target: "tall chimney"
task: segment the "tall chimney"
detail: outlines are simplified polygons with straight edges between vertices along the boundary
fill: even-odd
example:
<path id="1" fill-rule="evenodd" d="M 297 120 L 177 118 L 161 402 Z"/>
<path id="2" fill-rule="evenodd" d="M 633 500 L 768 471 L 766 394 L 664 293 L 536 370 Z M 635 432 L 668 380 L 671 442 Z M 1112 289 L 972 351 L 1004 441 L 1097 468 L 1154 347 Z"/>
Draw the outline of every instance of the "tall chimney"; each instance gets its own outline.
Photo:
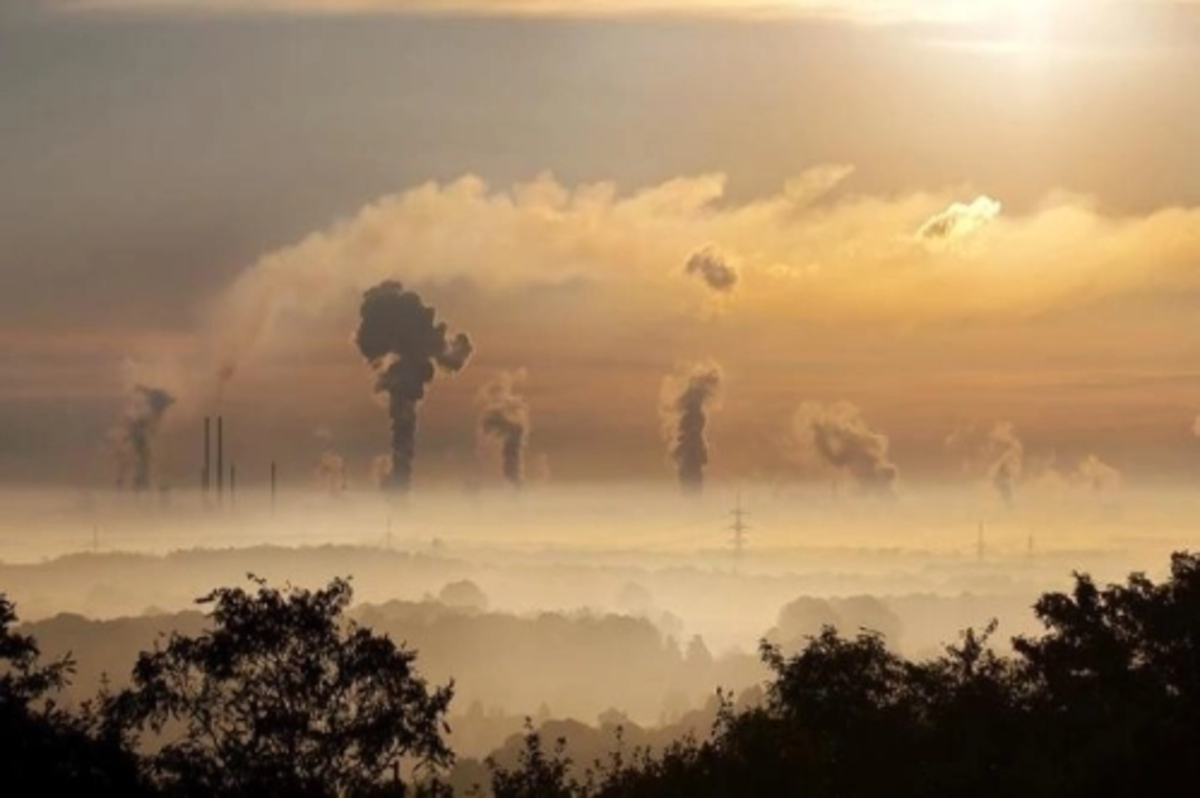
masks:
<path id="1" fill-rule="evenodd" d="M 223 504 L 224 488 L 224 468 L 223 445 L 223 416 L 217 416 L 217 462 L 216 466 L 217 480 L 217 492 L 218 502 Z"/>
<path id="2" fill-rule="evenodd" d="M 210 489 L 211 475 L 211 418 L 205 415 L 204 422 L 204 464 L 202 474 L 202 488 L 206 502 L 207 500 L 207 495 Z"/>
<path id="3" fill-rule="evenodd" d="M 276 504 L 277 472 L 276 462 L 272 460 L 270 468 L 270 488 L 271 506 L 272 512 L 274 512 Z"/>

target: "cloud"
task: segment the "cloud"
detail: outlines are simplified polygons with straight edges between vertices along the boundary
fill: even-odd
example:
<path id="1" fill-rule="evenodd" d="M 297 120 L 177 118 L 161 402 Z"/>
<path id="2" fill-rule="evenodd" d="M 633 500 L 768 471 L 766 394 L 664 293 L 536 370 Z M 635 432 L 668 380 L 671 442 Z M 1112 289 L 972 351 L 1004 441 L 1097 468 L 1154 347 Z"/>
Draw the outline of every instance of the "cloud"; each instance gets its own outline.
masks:
<path id="1" fill-rule="evenodd" d="M 986 196 L 979 196 L 969 204 L 955 203 L 926 221 L 918 231 L 918 237 L 926 241 L 935 242 L 945 242 L 967 237 L 991 223 L 1001 214 L 1002 206 L 998 201 Z"/>
<path id="2" fill-rule="evenodd" d="M 1096 14 L 1090 3 L 1073 10 L 1077 2 L 1011 2 L 1007 0 L 824 0 L 23 0 L 17 0 L 18 6 L 31 4 L 55 11 L 82 13 L 120 11 L 131 12 L 231 14 L 258 13 L 321 15 L 378 14 L 415 14 L 537 16 L 593 18 L 654 15 L 781 19 L 794 18 L 840 19 L 871 23 L 912 22 L 945 23 L 989 23 L 1003 28 L 1038 23 L 1050 24 L 1081 14 Z M 1151 9 L 1194 4 L 1195 0 L 1118 0 L 1104 5 L 1119 9 Z"/>
<path id="3" fill-rule="evenodd" d="M 869 21 L 962 19 L 963 13 L 947 16 L 944 3 L 932 3 L 928 0 L 42 0 L 42 5 L 53 10 L 78 13 L 122 11 L 129 12 L 176 12 L 216 14 L 264 13 L 313 15 L 400 14 L 485 15 L 571 17 L 593 18 L 652 15 L 713 16 L 744 18 L 834 18 Z"/>
<path id="4" fill-rule="evenodd" d="M 1127 295 L 1170 295 L 1200 288 L 1200 209 L 1170 208 L 1139 217 L 1109 218 L 1096 212 L 1087 198 L 1058 194 L 1023 216 L 996 217 L 969 248 L 932 247 L 912 234 L 954 205 L 946 194 L 932 191 L 885 197 L 830 191 L 845 182 L 852 170 L 837 165 L 816 168 L 787 183 L 779 193 L 743 202 L 728 201 L 722 174 L 683 177 L 627 193 L 606 182 L 567 187 L 549 176 L 497 190 L 475 177 L 423 185 L 378 199 L 351 216 L 266 255 L 244 271 L 212 307 L 207 321 L 211 366 L 205 375 L 205 391 L 218 365 L 235 364 L 288 337 L 275 334 L 295 319 L 324 318 L 351 305 L 364 290 L 395 275 L 417 290 L 465 281 L 482 296 L 516 296 L 516 292 L 569 289 L 588 300 L 582 312 L 609 318 L 618 311 L 630 330 L 660 326 L 682 288 L 664 263 L 682 263 L 695 254 L 695 241 L 718 241 L 739 255 L 738 313 L 764 324 L 887 322 L 907 325 L 985 319 L 1023 319 Z M 977 222 L 955 221 L 938 227 L 957 237 Z M 982 204 L 969 216 L 988 216 Z"/>
<path id="5" fill-rule="evenodd" d="M 254 13 L 317 15 L 390 14 L 485 15 L 596 18 L 653 15 L 711 16 L 773 18 L 813 16 L 860 17 L 869 6 L 861 0 L 846 0 L 833 4 L 803 0 L 784 2 L 777 0 L 43 0 L 43 6 L 52 10 L 79 13 L 113 12 L 237 14 Z"/>
<path id="6" fill-rule="evenodd" d="M 731 258 L 710 244 L 694 253 L 688 258 L 684 271 L 687 275 L 699 277 L 714 292 L 728 294 L 733 292 L 739 280 L 739 270 Z"/>

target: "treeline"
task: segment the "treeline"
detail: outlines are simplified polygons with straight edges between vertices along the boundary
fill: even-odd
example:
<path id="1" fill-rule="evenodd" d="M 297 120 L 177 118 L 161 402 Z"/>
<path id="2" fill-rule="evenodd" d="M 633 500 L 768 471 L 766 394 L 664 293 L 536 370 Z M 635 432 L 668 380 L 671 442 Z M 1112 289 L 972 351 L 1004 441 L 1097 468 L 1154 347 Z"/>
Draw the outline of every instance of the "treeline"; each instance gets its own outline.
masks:
<path id="1" fill-rule="evenodd" d="M 1200 557 L 1179 552 L 1161 584 L 1135 573 L 1124 583 L 1100 587 L 1088 575 L 1076 574 L 1071 592 L 1044 594 L 1033 608 L 1043 632 L 1011 640 L 1011 653 L 999 654 L 990 644 L 996 627 L 966 631 L 940 655 L 914 662 L 890 651 L 880 633 L 864 630 L 847 638 L 830 626 L 792 652 L 764 640 L 759 653 L 770 674 L 757 701 L 737 703 L 719 692 L 714 721 L 706 736 L 684 736 L 662 749 L 628 743 L 620 733 L 612 750 L 590 762 L 573 762 L 564 742 L 541 734 L 530 723 L 512 759 L 487 761 L 468 775 L 448 746 L 446 719 L 455 685 L 431 685 L 416 671 L 417 653 L 347 618 L 350 584 L 338 579 L 319 591 L 275 589 L 259 579 L 251 590 L 224 588 L 204 597 L 208 625 L 192 635 L 177 632 L 137 658 L 128 687 L 107 690 L 71 712 L 55 702 L 73 667 L 70 660 L 41 661 L 35 639 L 17 633 L 14 605 L 0 597 L 0 776 L 4 795 L 320 796 L 491 794 L 499 798 L 609 798 L 650 796 L 865 796 L 912 795 L 1041 796 L 1174 794 L 1200 782 Z"/>
<path id="2" fill-rule="evenodd" d="M 717 683 L 742 687 L 760 682 L 767 671 L 752 653 L 712 655 L 699 637 L 680 643 L 648 619 L 585 611 L 519 615 L 486 609 L 486 599 L 480 591 L 480 604 L 449 603 L 453 596 L 417 602 L 394 601 L 375 605 L 357 605 L 347 613 L 350 620 L 419 651 L 422 672 L 432 681 L 456 680 L 454 710 L 461 715 L 477 703 L 480 710 L 454 722 L 456 750 L 461 754 L 483 756 L 521 728 L 523 714 L 544 705 L 552 716 L 594 719 L 614 705 L 644 719 L 664 721 L 703 704 Z M 94 694 L 105 677 L 114 688 L 124 687 L 138 653 L 152 646 L 156 639 L 173 631 L 191 635 L 201 633 L 209 622 L 200 611 L 104 620 L 66 614 L 23 625 L 20 631 L 36 638 L 44 656 L 59 657 L 71 652 L 78 662 L 71 684 L 60 697 L 64 702 L 79 702 Z M 507 716 L 502 724 L 491 722 L 496 712 Z"/>

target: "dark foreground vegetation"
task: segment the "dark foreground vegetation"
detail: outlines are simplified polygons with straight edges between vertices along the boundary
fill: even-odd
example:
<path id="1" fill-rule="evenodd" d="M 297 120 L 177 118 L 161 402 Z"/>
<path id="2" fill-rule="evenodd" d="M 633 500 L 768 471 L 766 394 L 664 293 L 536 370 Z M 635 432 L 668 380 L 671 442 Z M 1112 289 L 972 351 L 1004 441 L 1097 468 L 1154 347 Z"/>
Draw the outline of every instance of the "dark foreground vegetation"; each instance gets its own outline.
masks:
<path id="1" fill-rule="evenodd" d="M 995 628 L 967 631 L 939 657 L 914 663 L 889 651 L 881 634 L 864 630 L 849 638 L 828 627 L 793 654 L 765 641 L 759 653 L 771 672 L 759 703 L 737 706 L 725 695 L 710 735 L 677 740 L 663 750 L 617 748 L 599 762 L 572 763 L 561 741 L 544 740 L 530 724 L 515 763 L 488 762 L 474 786 L 457 792 L 502 798 L 598 796 L 1042 796 L 1175 794 L 1182 785 L 1200 784 L 1200 556 L 1183 553 L 1172 557 L 1170 577 L 1160 584 L 1134 573 L 1124 584 L 1102 587 L 1078 573 L 1071 594 L 1045 594 L 1033 608 L 1045 632 L 1013 640 L 1013 655 L 999 655 L 988 645 Z M 454 758 L 444 738 L 453 685 L 430 686 L 417 674 L 415 653 L 345 618 L 352 594 L 348 583 L 337 579 L 322 590 L 278 590 L 257 579 L 252 590 L 220 589 L 200 600 L 208 609 L 208 629 L 192 636 L 175 633 L 137 659 L 129 685 L 67 710 L 56 701 L 74 669 L 70 659 L 42 663 L 35 640 L 19 633 L 14 605 L 0 594 L 0 793 L 5 795 L 306 796 L 452 795 L 448 777 Z"/>

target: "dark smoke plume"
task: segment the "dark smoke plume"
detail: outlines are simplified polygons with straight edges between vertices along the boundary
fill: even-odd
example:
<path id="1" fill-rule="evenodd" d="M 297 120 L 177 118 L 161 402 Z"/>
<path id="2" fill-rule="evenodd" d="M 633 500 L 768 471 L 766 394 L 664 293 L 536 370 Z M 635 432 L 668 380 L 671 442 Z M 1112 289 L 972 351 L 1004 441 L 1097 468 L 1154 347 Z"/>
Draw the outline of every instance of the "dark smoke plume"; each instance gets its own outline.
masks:
<path id="1" fill-rule="evenodd" d="M 688 260 L 685 266 L 685 273 L 689 275 L 696 275 L 703 279 L 711 290 L 721 293 L 732 293 L 739 280 L 739 273 L 736 266 L 723 254 L 714 247 L 710 246 L 695 252 Z"/>
<path id="2" fill-rule="evenodd" d="M 236 373 L 237 368 L 235 362 L 231 361 L 227 361 L 222 364 L 217 373 L 217 380 L 216 397 L 218 408 L 223 402 L 225 387 L 232 380 Z"/>
<path id="3" fill-rule="evenodd" d="M 482 389 L 477 398 L 480 408 L 478 423 L 478 433 L 481 441 L 495 441 L 500 445 L 504 478 L 514 487 L 520 487 L 524 481 L 524 462 L 527 442 L 530 429 L 530 411 L 527 401 L 515 391 L 518 384 L 526 377 L 524 370 L 513 373 L 504 372 Z"/>
<path id="4" fill-rule="evenodd" d="M 392 427 L 392 467 L 388 481 L 391 488 L 407 491 L 411 483 L 417 424 L 417 408 L 438 369 L 456 373 L 465 366 L 473 351 L 472 341 L 464 334 L 448 337 L 446 325 L 435 321 L 435 310 L 425 305 L 417 294 L 405 290 L 398 281 L 386 281 L 365 292 L 361 308 L 361 322 L 356 334 L 356 342 L 362 354 L 378 374 L 376 390 L 388 394 Z"/>
<path id="5" fill-rule="evenodd" d="M 128 474 L 132 471 L 132 486 L 138 491 L 149 489 L 154 475 L 154 456 L 156 439 L 166 412 L 175 402 L 175 398 L 163 389 L 136 385 L 133 391 L 120 432 L 121 453 L 119 483 L 125 485 Z"/>
<path id="6" fill-rule="evenodd" d="M 889 442 L 887 437 L 870 429 L 858 408 L 848 402 L 838 402 L 830 405 L 808 402 L 799 407 L 793 419 L 794 457 L 802 463 L 839 474 L 846 474 L 866 492 L 881 495 L 891 495 L 899 473 L 897 466 L 891 462 L 888 454 Z"/>
<path id="7" fill-rule="evenodd" d="M 699 492 L 703 488 L 704 470 L 708 462 L 709 449 L 706 434 L 709 412 L 716 409 L 723 377 L 719 364 L 709 361 L 694 365 L 689 369 L 664 379 L 660 409 L 671 458 L 676 463 L 681 487 L 687 492 Z"/>

